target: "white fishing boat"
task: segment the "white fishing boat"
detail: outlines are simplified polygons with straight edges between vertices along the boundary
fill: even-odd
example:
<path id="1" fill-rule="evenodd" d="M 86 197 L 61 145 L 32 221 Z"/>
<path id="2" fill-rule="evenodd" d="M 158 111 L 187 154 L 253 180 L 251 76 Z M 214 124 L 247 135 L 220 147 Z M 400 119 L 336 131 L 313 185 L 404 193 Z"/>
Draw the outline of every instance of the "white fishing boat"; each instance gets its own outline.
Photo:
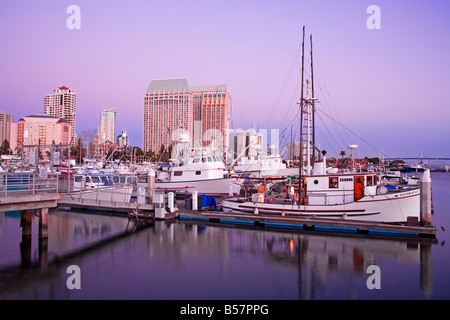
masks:
<path id="1" fill-rule="evenodd" d="M 224 212 L 239 212 L 290 215 L 296 215 L 314 218 L 349 219 L 363 221 L 372 221 L 392 223 L 406 222 L 410 216 L 419 219 L 420 209 L 420 187 L 391 191 L 386 187 L 379 184 L 375 173 L 353 173 L 351 174 L 337 174 L 333 175 L 323 174 L 314 174 L 302 176 L 300 196 L 297 190 L 299 184 L 284 185 L 284 190 L 280 187 L 284 184 L 275 184 L 273 188 L 264 193 L 256 193 L 244 198 L 240 197 L 228 198 L 222 201 L 221 205 Z M 274 190 L 277 185 L 280 190 Z"/>
<path id="2" fill-rule="evenodd" d="M 224 165 L 222 158 L 208 155 L 199 155 L 191 158 L 186 162 L 177 165 L 174 163 L 165 170 L 156 172 L 155 189 L 168 191 L 192 193 L 192 191 L 196 191 L 200 194 L 213 195 L 222 195 L 237 194 L 239 191 L 239 180 L 230 176 Z M 138 186 L 147 186 L 147 184 L 138 182 Z"/>
<path id="3" fill-rule="evenodd" d="M 314 145 L 314 127 L 313 116 L 316 100 L 312 86 L 312 99 L 306 92 L 306 100 L 303 96 L 303 74 L 300 105 L 301 110 L 300 127 L 300 163 L 296 182 L 288 184 L 279 183 L 267 188 L 263 185 L 259 188 L 258 192 L 244 197 L 231 197 L 221 201 L 221 207 L 224 212 L 293 215 L 315 218 L 338 219 L 345 219 L 391 223 L 402 223 L 420 219 L 420 188 L 416 186 L 408 188 L 391 190 L 380 184 L 377 173 L 363 173 L 352 170 L 348 173 L 327 173 L 325 152 L 316 152 L 320 150 Z M 350 150 L 356 149 L 357 145 L 349 145 Z M 303 53 L 302 55 L 302 72 L 303 70 Z"/>
<path id="4" fill-rule="evenodd" d="M 74 182 L 73 184 L 74 190 L 89 190 L 114 186 L 113 175 L 109 174 L 91 173 L 77 173 L 73 175 Z"/>
<path id="5" fill-rule="evenodd" d="M 259 178 L 266 176 L 287 176 L 294 175 L 298 174 L 298 168 L 288 168 L 282 157 L 279 155 L 260 155 L 256 156 L 241 157 L 237 163 L 233 168 L 233 171 L 238 174 L 243 174 Z"/>
<path id="6" fill-rule="evenodd" d="M 239 185 L 240 181 L 232 176 L 226 169 L 223 161 L 221 157 L 211 155 L 206 149 L 190 150 L 189 143 L 189 137 L 184 134 L 180 134 L 177 146 L 178 146 L 176 155 L 171 160 L 169 165 L 163 167 L 159 170 L 155 170 L 156 175 L 155 180 L 155 189 L 160 190 L 171 191 L 177 193 L 191 193 L 196 190 L 200 195 L 203 194 L 211 196 L 216 196 L 233 194 L 234 195 L 238 194 L 240 189 Z M 137 187 L 148 187 L 148 181 L 142 182 L 138 180 Z"/>

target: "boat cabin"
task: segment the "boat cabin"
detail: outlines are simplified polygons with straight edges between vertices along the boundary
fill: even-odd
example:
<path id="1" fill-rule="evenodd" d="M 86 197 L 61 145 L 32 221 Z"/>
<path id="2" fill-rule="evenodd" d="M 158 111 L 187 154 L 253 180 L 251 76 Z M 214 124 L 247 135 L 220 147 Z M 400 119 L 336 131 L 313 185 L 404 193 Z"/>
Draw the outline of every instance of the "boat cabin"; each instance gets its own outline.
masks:
<path id="1" fill-rule="evenodd" d="M 352 202 L 357 201 L 367 195 L 376 195 L 378 186 L 378 178 L 376 173 L 356 173 L 351 174 L 332 175 L 310 176 L 304 177 L 302 183 L 302 203 L 313 205 L 327 205 L 351 203 Z"/>
<path id="2" fill-rule="evenodd" d="M 221 158 L 214 156 L 197 156 L 192 158 L 185 164 L 178 166 L 171 167 L 169 171 L 169 180 L 172 182 L 181 181 L 185 181 L 213 179 L 220 179 L 224 178 L 225 171 L 225 167 Z"/>

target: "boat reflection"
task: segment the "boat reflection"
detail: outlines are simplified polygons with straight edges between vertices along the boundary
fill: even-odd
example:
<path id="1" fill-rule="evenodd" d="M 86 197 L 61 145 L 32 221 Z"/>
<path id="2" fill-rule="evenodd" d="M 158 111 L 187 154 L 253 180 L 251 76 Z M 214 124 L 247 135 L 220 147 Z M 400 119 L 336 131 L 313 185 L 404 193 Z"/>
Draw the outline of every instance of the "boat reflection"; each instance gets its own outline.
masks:
<path id="1" fill-rule="evenodd" d="M 266 269 L 271 266 L 295 269 L 297 273 L 297 299 L 314 299 L 333 298 L 327 290 L 327 286 L 335 286 L 339 283 L 350 287 L 347 298 L 354 299 L 360 298 L 358 291 L 369 291 L 366 286 L 366 279 L 370 276 L 366 269 L 371 265 L 404 265 L 420 266 L 417 275 L 423 297 L 430 297 L 432 290 L 431 246 L 438 240 L 403 236 L 396 237 L 388 236 L 361 235 L 311 231 L 291 231 L 231 226 L 227 227 L 222 224 L 220 228 L 213 224 L 188 221 L 183 221 L 168 225 L 155 221 L 155 227 L 147 232 L 150 257 L 162 254 L 172 258 L 181 264 L 188 263 L 189 258 L 201 254 L 202 260 L 209 261 L 220 255 L 223 265 L 223 270 L 235 271 L 232 266 L 233 260 L 248 256 L 261 257 Z M 228 279 L 233 278 L 233 273 L 222 276 Z M 341 281 L 335 278 L 343 277 Z M 353 278 L 355 283 L 351 284 Z"/>

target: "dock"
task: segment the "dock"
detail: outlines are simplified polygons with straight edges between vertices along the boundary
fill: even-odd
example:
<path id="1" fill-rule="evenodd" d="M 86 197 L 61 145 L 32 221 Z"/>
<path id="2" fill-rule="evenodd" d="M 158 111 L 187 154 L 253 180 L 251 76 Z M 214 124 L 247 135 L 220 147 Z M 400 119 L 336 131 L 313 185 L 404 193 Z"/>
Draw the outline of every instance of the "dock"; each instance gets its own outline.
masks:
<path id="1" fill-rule="evenodd" d="M 182 213 L 178 215 L 180 220 L 190 220 L 208 222 L 220 224 L 228 224 L 254 226 L 258 227 L 281 228 L 303 230 L 313 231 L 315 230 L 337 232 L 365 234 L 405 235 L 434 238 L 438 230 L 435 226 L 404 225 L 390 224 L 375 222 L 368 222 L 349 220 L 340 220 L 285 216 L 264 215 L 260 214 L 231 214 L 214 211 L 197 211 L 182 209 Z"/>
<path id="2" fill-rule="evenodd" d="M 367 221 L 344 220 L 307 217 L 291 214 L 280 215 L 274 214 L 234 213 L 226 213 L 219 210 L 198 209 L 186 205 L 186 199 L 174 201 L 173 197 L 160 195 L 160 199 L 156 202 L 151 203 L 121 202 L 71 198 L 66 196 L 57 202 L 61 206 L 68 206 L 73 209 L 85 211 L 94 211 L 125 216 L 135 219 L 150 219 L 161 220 L 178 219 L 184 221 L 188 220 L 218 224 L 236 225 L 252 227 L 279 228 L 296 230 L 323 231 L 373 235 L 375 234 L 392 235 L 413 236 L 427 238 L 435 238 L 438 228 L 431 226 L 423 226 L 417 223 L 405 224 L 392 224 Z"/>

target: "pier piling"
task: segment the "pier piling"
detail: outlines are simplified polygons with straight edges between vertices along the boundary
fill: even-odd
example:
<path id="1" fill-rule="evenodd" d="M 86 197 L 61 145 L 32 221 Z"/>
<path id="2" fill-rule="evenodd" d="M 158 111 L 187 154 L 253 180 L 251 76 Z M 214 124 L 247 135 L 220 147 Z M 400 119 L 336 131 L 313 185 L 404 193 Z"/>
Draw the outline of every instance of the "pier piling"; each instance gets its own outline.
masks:
<path id="1" fill-rule="evenodd" d="M 429 169 L 426 169 L 423 174 L 420 180 L 421 193 L 420 204 L 420 224 L 423 226 L 430 226 L 431 224 L 432 201 L 431 196 L 431 178 Z"/>
<path id="2" fill-rule="evenodd" d="M 151 204 L 153 200 L 153 197 L 155 189 L 155 174 L 154 170 L 150 169 L 148 173 L 148 187 L 147 185 L 148 198 L 149 204 Z"/>
<path id="3" fill-rule="evenodd" d="M 175 209 L 174 194 L 173 192 L 169 192 L 168 195 L 168 206 L 169 210 L 171 213 L 174 212 Z"/>
<path id="4" fill-rule="evenodd" d="M 48 208 L 42 208 L 40 209 L 39 220 L 39 237 L 42 238 L 48 238 Z"/>
<path id="5" fill-rule="evenodd" d="M 22 229 L 22 236 L 31 236 L 32 230 L 32 210 L 24 210 L 21 212 L 21 216 L 20 225 Z"/>
<path id="6" fill-rule="evenodd" d="M 192 194 L 192 210 L 197 211 L 198 209 L 198 191 L 193 191 Z"/>

